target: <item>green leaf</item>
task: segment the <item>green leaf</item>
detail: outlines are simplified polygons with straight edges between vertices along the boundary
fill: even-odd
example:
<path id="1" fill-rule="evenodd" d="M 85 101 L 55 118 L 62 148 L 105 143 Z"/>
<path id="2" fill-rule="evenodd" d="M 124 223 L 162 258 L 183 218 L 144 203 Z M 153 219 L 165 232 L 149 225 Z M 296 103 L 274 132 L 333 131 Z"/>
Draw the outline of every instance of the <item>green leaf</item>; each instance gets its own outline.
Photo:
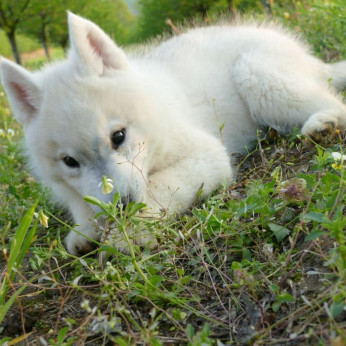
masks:
<path id="1" fill-rule="evenodd" d="M 251 261 L 251 253 L 249 249 L 245 248 L 244 250 L 243 248 L 243 258 L 249 261 Z"/>
<path id="2" fill-rule="evenodd" d="M 5 337 L 1 339 L 0 340 L 0 344 L 1 346 L 7 344 L 9 343 L 5 343 L 11 340 L 11 337 Z M 2 333 L 3 327 L 0 328 L 0 333 Z"/>
<path id="3" fill-rule="evenodd" d="M 115 193 L 113 196 L 113 204 L 116 205 L 121 202 L 121 197 L 119 193 Z"/>
<path id="4" fill-rule="evenodd" d="M 333 217 L 333 221 L 335 221 L 339 219 L 342 219 L 343 215 L 344 205 L 340 205 L 336 210 Z"/>
<path id="5" fill-rule="evenodd" d="M 25 214 L 15 234 L 11 243 L 9 256 L 7 266 L 7 273 L 12 281 L 15 274 L 14 269 L 18 269 L 22 261 L 27 250 L 30 245 L 37 227 L 37 221 L 27 235 L 27 233 L 30 227 L 33 218 L 34 212 L 38 203 L 38 199 L 34 204 Z M 5 277 L 1 284 L 0 291 L 0 305 L 5 303 L 6 296 L 9 286 L 8 279 Z"/>
<path id="6" fill-rule="evenodd" d="M 237 262 L 238 261 L 233 261 L 231 265 L 231 269 L 233 270 L 242 269 L 242 267 L 241 263 Z"/>
<path id="7" fill-rule="evenodd" d="M 317 179 L 315 175 L 313 174 L 297 174 L 297 177 L 300 178 L 305 179 L 305 180 L 307 184 L 307 189 L 310 190 L 316 185 L 316 181 Z"/>
<path id="8" fill-rule="evenodd" d="M 61 329 L 58 334 L 57 339 L 60 343 L 63 343 L 66 333 L 69 331 L 69 327 L 65 327 Z"/>
<path id="9" fill-rule="evenodd" d="M 330 312 L 333 318 L 335 318 L 341 314 L 343 312 L 345 305 L 343 302 L 333 302 L 330 307 Z"/>
<path id="10" fill-rule="evenodd" d="M 135 203 L 133 202 L 128 204 L 126 210 L 128 214 L 128 216 L 132 216 L 133 215 L 138 211 L 146 207 L 146 204 L 144 203 Z"/>
<path id="11" fill-rule="evenodd" d="M 184 275 L 184 271 L 185 272 L 183 268 L 177 268 L 177 272 L 180 277 L 181 277 Z"/>
<path id="12" fill-rule="evenodd" d="M 98 199 L 94 197 L 90 196 L 86 196 L 85 195 L 84 200 L 87 202 L 93 205 L 100 206 L 100 208 L 102 204 L 103 206 L 103 202 L 102 202 Z"/>
<path id="13" fill-rule="evenodd" d="M 152 275 L 154 276 L 150 277 L 150 281 L 154 286 L 158 287 L 160 286 L 162 281 L 164 281 L 164 278 L 162 276 L 158 275 Z"/>
<path id="14" fill-rule="evenodd" d="M 274 234 L 278 241 L 279 242 L 280 242 L 287 236 L 292 232 L 288 229 L 280 225 L 275 224 L 273 223 L 269 223 L 268 226 L 270 229 Z"/>
<path id="15" fill-rule="evenodd" d="M 29 247 L 33 241 L 36 231 L 39 220 L 37 219 L 36 219 L 34 224 L 31 228 L 24 240 L 20 253 L 17 259 L 17 265 L 19 265 L 21 264 L 24 257 L 29 248 Z"/>
<path id="16" fill-rule="evenodd" d="M 106 203 L 94 197 L 90 196 L 85 196 L 84 199 L 87 202 L 93 205 L 95 205 L 101 208 L 108 216 L 113 217 L 115 216 L 116 212 L 116 207 L 115 205 L 110 203 Z M 99 213 L 98 215 L 100 215 Z"/>
<path id="17" fill-rule="evenodd" d="M 22 220 L 15 234 L 15 235 L 11 244 L 9 257 L 8 264 L 8 271 L 11 271 L 17 260 L 26 234 L 31 224 L 33 218 L 34 212 L 38 203 L 38 199 L 31 208 L 27 211 Z M 18 262 L 17 265 L 19 264 Z"/>
<path id="18" fill-rule="evenodd" d="M 153 338 L 151 340 L 151 345 L 154 346 L 161 346 L 162 344 L 162 343 L 159 339 Z"/>
<path id="19" fill-rule="evenodd" d="M 270 290 L 277 294 L 279 293 L 279 286 L 276 284 L 270 284 L 269 287 Z"/>
<path id="20" fill-rule="evenodd" d="M 189 339 L 193 339 L 194 335 L 195 335 L 195 331 L 192 325 L 190 324 L 188 324 L 186 328 L 186 333 Z"/>
<path id="21" fill-rule="evenodd" d="M 279 309 L 281 305 L 281 302 L 275 302 L 272 304 L 272 308 L 274 312 L 277 312 Z"/>
<path id="22" fill-rule="evenodd" d="M 117 345 L 122 346 L 128 346 L 128 342 L 124 339 L 120 337 L 116 337 L 116 338 L 115 340 Z"/>
<path id="23" fill-rule="evenodd" d="M 210 334 L 210 325 L 207 323 L 206 323 L 203 328 L 201 332 L 202 336 L 205 338 L 207 338 Z M 204 341 L 206 341 L 205 339 Z"/>
<path id="24" fill-rule="evenodd" d="M 324 214 L 319 212 L 311 212 L 303 216 L 304 221 L 305 220 L 309 220 L 314 221 L 321 223 L 329 223 L 330 221 L 328 217 Z"/>
<path id="25" fill-rule="evenodd" d="M 318 238 L 324 234 L 325 233 L 321 230 L 316 230 L 318 229 L 314 230 L 311 233 L 305 237 L 304 241 L 310 241 L 315 239 Z"/>
<path id="26" fill-rule="evenodd" d="M 278 301 L 282 302 L 280 303 L 284 302 L 288 303 L 290 302 L 294 302 L 294 298 L 288 293 L 284 293 L 282 294 L 278 297 Z"/>
<path id="27" fill-rule="evenodd" d="M 17 298 L 21 293 L 28 285 L 26 283 L 18 289 L 10 298 L 4 305 L 0 304 L 0 324 L 1 324 L 7 313 L 7 312 Z"/>

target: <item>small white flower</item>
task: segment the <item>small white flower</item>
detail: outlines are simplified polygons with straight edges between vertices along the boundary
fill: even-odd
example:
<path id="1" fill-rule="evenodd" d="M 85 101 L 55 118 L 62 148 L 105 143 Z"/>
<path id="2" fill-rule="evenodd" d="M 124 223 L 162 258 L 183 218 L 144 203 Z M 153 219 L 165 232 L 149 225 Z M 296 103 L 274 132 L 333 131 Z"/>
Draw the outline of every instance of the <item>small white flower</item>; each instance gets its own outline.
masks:
<path id="1" fill-rule="evenodd" d="M 333 162 L 332 167 L 333 168 L 337 170 L 341 170 L 343 165 L 345 165 L 346 163 L 346 155 L 343 155 L 338 152 L 332 152 L 331 154 L 334 160 L 334 164 Z"/>
<path id="2" fill-rule="evenodd" d="M 102 187 L 102 192 L 103 194 L 107 194 L 111 193 L 114 189 L 113 183 L 112 179 L 110 179 L 103 175 L 101 183 L 97 186 L 100 187 Z"/>
<path id="3" fill-rule="evenodd" d="M 88 299 L 84 299 L 81 304 L 81 308 L 85 310 L 90 313 L 91 311 L 92 313 L 92 310 L 90 306 L 90 301 Z"/>
<path id="4" fill-rule="evenodd" d="M 42 210 L 40 210 L 38 215 L 40 224 L 44 227 L 47 228 L 49 227 L 48 224 L 49 217 L 44 214 Z"/>
<path id="5" fill-rule="evenodd" d="M 10 137 L 14 136 L 15 132 L 13 129 L 9 129 L 8 128 L 7 133 Z"/>
<path id="6" fill-rule="evenodd" d="M 42 209 L 37 213 L 38 212 L 34 212 L 34 216 L 37 220 L 38 218 L 40 223 L 43 227 L 47 228 L 49 227 L 48 224 L 49 217 L 44 214 Z"/>
<path id="7" fill-rule="evenodd" d="M 331 155 L 332 155 L 334 160 L 337 161 L 342 161 L 340 162 L 346 161 L 346 155 L 343 155 L 338 152 L 332 152 Z"/>

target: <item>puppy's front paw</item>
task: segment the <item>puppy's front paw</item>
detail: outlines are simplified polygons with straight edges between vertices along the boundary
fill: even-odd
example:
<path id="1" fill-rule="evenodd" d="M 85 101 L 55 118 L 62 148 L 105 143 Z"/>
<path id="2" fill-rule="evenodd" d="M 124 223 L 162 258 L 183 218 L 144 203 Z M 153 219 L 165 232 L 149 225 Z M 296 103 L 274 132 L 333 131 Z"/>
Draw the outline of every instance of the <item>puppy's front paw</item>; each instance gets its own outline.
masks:
<path id="1" fill-rule="evenodd" d="M 158 243 L 156 237 L 148 230 L 135 230 L 131 228 L 126 231 L 128 236 L 129 242 L 125 240 L 125 235 L 117 228 L 111 228 L 104 232 L 101 242 L 109 245 L 114 248 L 120 252 L 127 254 L 130 252 L 129 245 L 131 246 L 140 245 L 138 246 L 154 249 L 158 247 Z"/>
<path id="2" fill-rule="evenodd" d="M 335 140 L 340 132 L 336 130 L 344 130 L 345 128 L 346 115 L 340 115 L 326 112 L 326 113 L 321 112 L 312 115 L 306 122 L 302 128 L 302 133 L 307 136 L 311 138 L 315 141 L 319 143 L 329 143 L 335 141 Z"/>
<path id="3" fill-rule="evenodd" d="M 85 254 L 92 251 L 96 248 L 96 244 L 90 241 L 86 238 L 79 234 L 74 231 L 71 231 L 68 235 L 65 240 L 65 244 L 67 251 L 73 255 L 77 256 L 83 254 Z"/>

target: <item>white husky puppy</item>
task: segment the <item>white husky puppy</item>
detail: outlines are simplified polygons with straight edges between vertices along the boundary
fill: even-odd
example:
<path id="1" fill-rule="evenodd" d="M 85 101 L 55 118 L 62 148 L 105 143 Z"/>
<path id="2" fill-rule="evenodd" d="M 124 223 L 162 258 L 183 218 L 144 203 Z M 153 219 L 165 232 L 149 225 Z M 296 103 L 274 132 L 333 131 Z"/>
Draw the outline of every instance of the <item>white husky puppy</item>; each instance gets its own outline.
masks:
<path id="1" fill-rule="evenodd" d="M 71 49 L 67 59 L 50 65 L 38 72 L 31 73 L 3 58 L 1 68 L 2 81 L 15 116 L 24 127 L 27 149 L 35 174 L 68 206 L 81 233 L 94 239 L 100 238 L 90 223 L 96 211 L 82 199 L 86 195 L 95 196 L 105 201 L 112 201 L 112 194 L 103 195 L 99 184 L 104 175 L 113 179 L 124 203 L 129 200 L 146 202 L 149 213 L 158 213 L 162 208 L 172 213 L 187 210 L 202 185 L 205 196 L 232 178 L 229 153 L 241 151 L 255 139 L 257 129 L 270 126 L 281 132 L 287 132 L 294 126 L 300 126 L 304 134 L 324 133 L 330 128 L 346 128 L 346 108 L 335 91 L 346 86 L 346 62 L 328 65 L 310 55 L 308 48 L 293 36 L 271 26 L 245 25 L 208 27 L 195 29 L 166 41 L 141 56 L 128 56 L 94 23 L 70 13 L 68 17 Z M 71 231 L 66 240 L 67 251 L 75 254 L 80 250 L 87 250 L 90 243 L 81 235 Z"/>

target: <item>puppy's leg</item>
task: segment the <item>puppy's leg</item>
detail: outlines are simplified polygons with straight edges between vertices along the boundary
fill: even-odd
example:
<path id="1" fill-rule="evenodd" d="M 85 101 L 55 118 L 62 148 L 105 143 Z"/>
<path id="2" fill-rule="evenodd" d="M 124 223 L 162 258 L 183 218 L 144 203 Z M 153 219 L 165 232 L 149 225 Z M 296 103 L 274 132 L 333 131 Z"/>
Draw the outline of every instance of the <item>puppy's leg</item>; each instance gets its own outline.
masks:
<path id="1" fill-rule="evenodd" d="M 344 107 L 339 109 L 330 107 L 314 113 L 304 124 L 302 128 L 302 133 L 318 141 L 322 141 L 324 137 L 333 136 L 335 133 L 336 129 L 346 130 L 346 108 Z"/>
<path id="2" fill-rule="evenodd" d="M 329 78 L 331 83 L 337 90 L 341 91 L 346 88 L 346 60 L 338 62 L 337 63 L 327 64 L 328 78 Z"/>
<path id="3" fill-rule="evenodd" d="M 227 184 L 231 181 L 232 174 L 229 156 L 223 146 L 215 139 L 203 135 L 200 137 L 196 137 L 193 143 L 189 148 L 189 154 L 184 153 L 182 158 L 177 160 L 169 166 L 154 173 L 149 176 L 147 195 L 145 201 L 152 211 L 164 210 L 170 213 L 184 212 L 189 208 L 196 199 L 198 193 L 203 198 L 211 194 L 216 189 L 223 184 Z"/>
<path id="4" fill-rule="evenodd" d="M 65 244 L 68 252 L 74 255 L 78 255 L 78 253 L 85 253 L 89 252 L 94 248 L 93 243 L 88 239 L 93 239 L 98 240 L 100 237 L 93 227 L 90 220 L 92 220 L 95 214 L 89 206 L 84 202 L 75 201 L 70 203 L 70 209 L 72 213 L 74 220 L 77 225 L 75 229 L 82 234 L 80 234 L 72 230 L 65 239 Z"/>
<path id="5" fill-rule="evenodd" d="M 231 179 L 231 170 L 230 159 L 223 145 L 213 137 L 195 130 L 190 133 L 188 147 L 188 152 L 175 152 L 173 148 L 171 153 L 167 153 L 167 156 L 173 155 L 175 160 L 167 160 L 171 164 L 150 174 L 146 182 L 147 187 L 143 197 L 143 202 L 148 206 L 139 215 L 140 218 L 157 218 L 162 216 L 162 213 L 167 214 L 172 214 L 185 212 L 193 203 L 196 199 L 206 197 L 223 184 L 228 184 Z M 134 228 L 130 227 L 126 231 L 131 241 L 135 244 L 153 248 L 157 246 L 157 242 L 155 236 L 144 223 L 139 222 Z M 110 232 L 109 242 L 121 252 L 128 252 L 127 243 L 124 241 L 123 236 L 119 230 L 115 229 Z"/>
<path id="6" fill-rule="evenodd" d="M 279 56 L 277 60 L 275 56 L 271 57 L 259 54 L 248 54 L 242 56 L 234 65 L 232 76 L 233 81 L 240 95 L 247 105 L 252 116 L 259 125 L 270 126 L 284 133 L 289 132 L 293 126 L 302 126 L 302 133 L 309 136 L 315 136 L 315 133 L 325 135 L 337 128 L 346 129 L 346 107 L 328 84 L 325 64 L 310 57 L 286 57 L 285 61 Z M 300 60 L 302 64 L 307 66 L 299 66 Z M 309 61 L 312 66 L 308 66 Z"/>

